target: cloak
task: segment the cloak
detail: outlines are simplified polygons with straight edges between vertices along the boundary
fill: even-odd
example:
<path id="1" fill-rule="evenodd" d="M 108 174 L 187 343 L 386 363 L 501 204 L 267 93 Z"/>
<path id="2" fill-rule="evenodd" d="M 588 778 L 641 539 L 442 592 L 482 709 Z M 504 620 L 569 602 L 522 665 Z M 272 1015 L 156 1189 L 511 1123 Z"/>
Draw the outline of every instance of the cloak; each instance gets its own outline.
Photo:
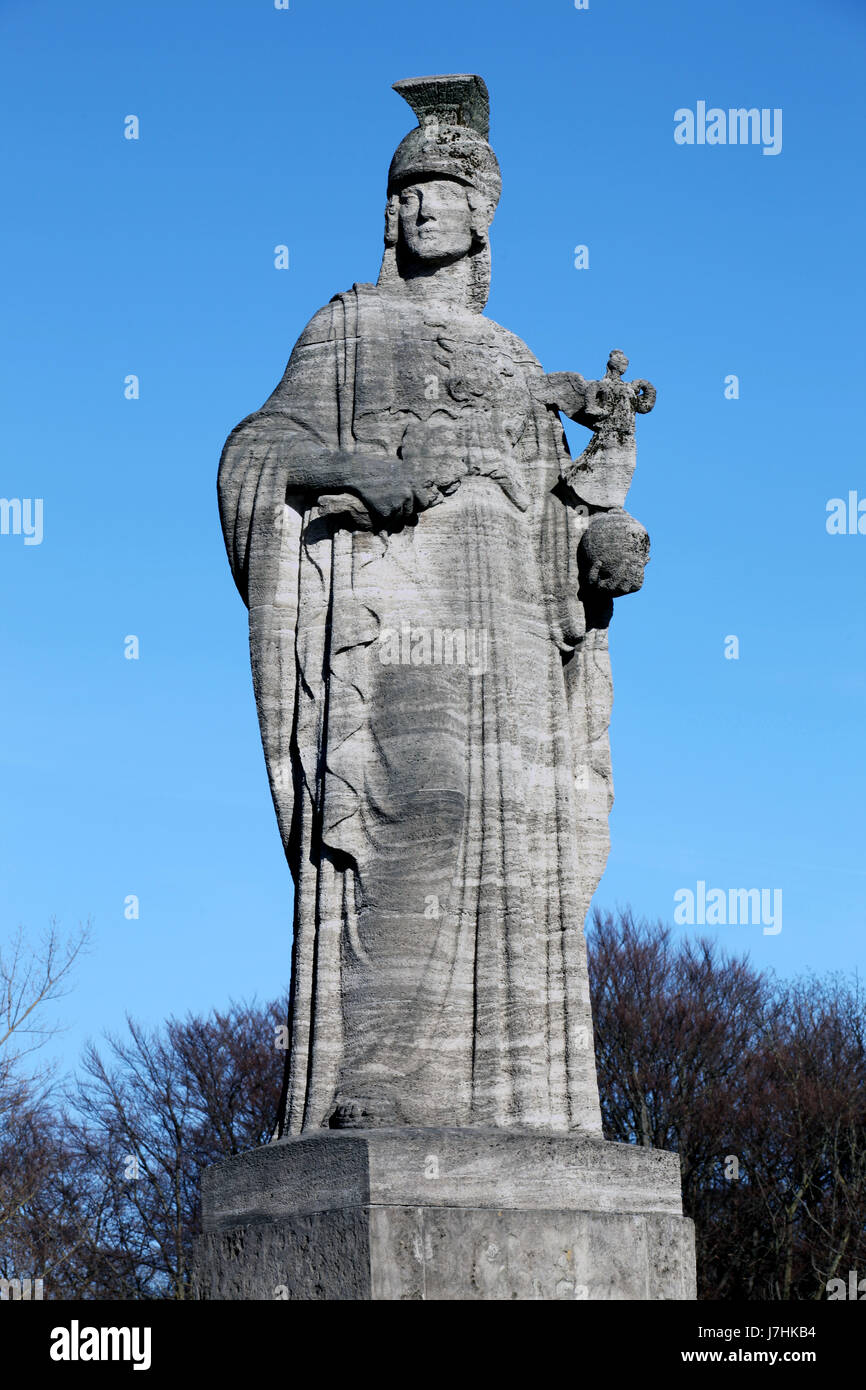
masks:
<path id="1" fill-rule="evenodd" d="M 222 525 L 232 572 L 249 612 L 251 666 L 265 756 L 279 827 L 295 885 L 290 1041 L 280 1135 L 326 1125 L 347 1106 L 363 1124 L 488 1124 L 600 1131 L 582 922 L 606 862 L 612 789 L 607 734 L 612 696 L 604 609 L 582 593 L 576 550 L 587 521 L 558 483 L 570 460 L 558 416 L 546 403 L 541 366 L 519 339 L 479 314 L 415 323 L 384 289 L 357 284 L 316 313 L 298 341 L 280 383 L 263 407 L 236 427 L 225 444 L 218 481 Z M 461 475 L 440 501 L 402 528 L 375 528 L 355 495 L 304 496 L 293 487 L 298 461 L 316 451 L 353 453 L 362 472 L 366 456 L 410 456 L 412 439 L 435 426 L 453 447 Z M 435 659 L 436 633 L 472 639 L 475 661 Z"/>

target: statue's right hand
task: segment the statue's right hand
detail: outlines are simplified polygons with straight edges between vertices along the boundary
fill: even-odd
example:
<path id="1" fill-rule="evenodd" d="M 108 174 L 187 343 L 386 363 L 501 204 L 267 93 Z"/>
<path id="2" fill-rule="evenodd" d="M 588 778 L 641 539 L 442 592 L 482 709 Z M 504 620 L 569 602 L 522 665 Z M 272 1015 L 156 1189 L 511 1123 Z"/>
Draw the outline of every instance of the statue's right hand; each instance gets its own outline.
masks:
<path id="1" fill-rule="evenodd" d="M 353 478 L 348 487 L 360 497 L 375 516 L 386 520 L 409 516 L 414 512 L 430 505 L 433 499 L 429 494 L 429 488 L 416 485 L 411 477 L 407 476 L 405 463 L 398 459 L 366 460 L 360 477 Z"/>

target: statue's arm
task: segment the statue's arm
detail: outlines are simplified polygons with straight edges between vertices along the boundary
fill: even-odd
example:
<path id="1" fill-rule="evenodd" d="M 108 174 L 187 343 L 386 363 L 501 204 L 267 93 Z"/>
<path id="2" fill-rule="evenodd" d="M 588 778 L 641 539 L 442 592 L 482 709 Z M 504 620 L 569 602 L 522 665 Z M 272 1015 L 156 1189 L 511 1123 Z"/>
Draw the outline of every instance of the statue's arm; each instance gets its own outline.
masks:
<path id="1" fill-rule="evenodd" d="M 281 380 L 263 406 L 240 422 L 227 438 L 221 463 L 220 491 L 233 490 L 232 477 L 239 467 L 253 470 L 267 451 L 279 453 L 287 491 L 317 495 L 331 491 L 345 491 L 350 485 L 351 461 L 338 446 L 339 433 L 336 352 L 333 305 L 329 304 L 317 312 L 296 343 Z"/>
<path id="2" fill-rule="evenodd" d="M 354 446 L 341 447 L 340 392 L 337 378 L 338 362 L 347 348 L 334 300 L 315 315 L 295 345 L 281 382 L 261 409 L 241 422 L 227 439 L 220 472 L 220 497 L 231 505 L 243 481 L 237 474 L 257 470 L 264 456 L 278 454 L 286 494 L 300 497 L 306 506 L 329 494 L 349 492 L 360 498 L 374 517 L 384 520 L 406 516 L 430 503 L 422 479 L 414 476 L 401 459 Z"/>

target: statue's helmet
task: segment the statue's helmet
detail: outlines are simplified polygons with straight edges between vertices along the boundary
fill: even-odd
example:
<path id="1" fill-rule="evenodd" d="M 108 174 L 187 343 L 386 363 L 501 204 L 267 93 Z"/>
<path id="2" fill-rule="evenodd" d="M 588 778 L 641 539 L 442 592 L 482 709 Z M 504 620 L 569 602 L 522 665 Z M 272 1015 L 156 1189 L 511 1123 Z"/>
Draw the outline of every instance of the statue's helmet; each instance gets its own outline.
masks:
<path id="1" fill-rule="evenodd" d="M 388 176 L 388 196 L 392 195 L 408 182 L 422 178 L 439 177 L 453 179 L 477 191 L 489 206 L 489 221 L 501 194 L 501 175 L 497 159 L 487 140 L 489 132 L 489 99 L 486 84 L 478 75 L 452 74 L 407 79 L 393 84 L 393 89 L 406 100 L 419 119 L 419 125 L 402 140 L 392 159 Z"/>

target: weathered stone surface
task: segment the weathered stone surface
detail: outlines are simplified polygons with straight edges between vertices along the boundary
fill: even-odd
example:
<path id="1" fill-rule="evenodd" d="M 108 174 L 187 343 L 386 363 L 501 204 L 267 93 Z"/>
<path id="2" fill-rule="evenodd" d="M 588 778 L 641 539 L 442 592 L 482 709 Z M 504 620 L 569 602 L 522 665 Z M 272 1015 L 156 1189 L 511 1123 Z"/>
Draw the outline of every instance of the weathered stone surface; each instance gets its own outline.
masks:
<path id="1" fill-rule="evenodd" d="M 577 555 L 583 564 L 588 581 L 598 593 L 616 597 L 634 592 L 642 586 L 644 569 L 649 559 L 649 537 L 644 528 L 622 509 L 609 509 L 598 513 L 592 517 L 581 539 Z"/>
<path id="2" fill-rule="evenodd" d="M 200 1237 L 196 1297 L 208 1300 L 686 1300 L 695 1298 L 693 1225 L 689 1220 L 657 1214 L 631 1215 L 550 1210 L 531 1211 L 369 1206 L 353 1210 L 296 1215 L 274 1225 L 255 1225 Z"/>
<path id="3" fill-rule="evenodd" d="M 616 597 L 639 589 L 648 555 L 647 532 L 622 509 L 635 464 L 635 416 L 652 408 L 652 386 L 622 380 L 628 359 L 614 351 L 601 381 L 545 371 L 524 342 L 483 315 L 490 284 L 490 229 L 502 182 L 488 138 L 488 93 L 479 76 L 458 74 L 397 83 L 419 120 L 395 152 L 388 174 L 384 252 L 379 279 L 338 294 L 309 321 L 273 394 L 227 439 L 219 471 L 220 512 L 232 573 L 249 612 L 253 681 L 274 804 L 295 888 L 289 1053 L 279 1137 L 316 1136 L 284 1171 L 279 1150 L 236 1160 L 206 1241 L 231 1258 L 225 1222 L 239 1218 L 264 1263 L 318 1261 L 297 1274 L 297 1289 L 344 1288 L 328 1271 L 369 1248 L 391 1252 L 346 1278 L 373 1298 L 383 1279 L 418 1290 L 401 1262 L 412 1220 L 441 1237 L 455 1289 L 475 1288 L 479 1244 L 500 1217 L 447 1216 L 462 1192 L 475 1192 L 477 1208 L 512 1211 L 522 1289 L 549 1287 L 562 1252 L 554 1214 L 569 1210 L 568 1230 L 586 1254 L 613 1231 L 632 1273 L 592 1274 L 592 1288 L 644 1288 L 650 1224 L 682 1218 L 648 1200 L 649 1171 L 671 1168 L 665 1156 L 605 1156 L 601 1134 L 583 922 L 606 861 L 612 788 L 608 736 L 612 691 L 606 635 Z M 440 1186 L 414 1186 L 420 1130 L 437 1132 L 445 1161 Z M 569 455 L 559 411 L 590 427 L 593 438 L 576 463 Z M 513 1131 L 538 1135 L 518 1172 L 508 1160 Z M 230 1288 L 234 1274 L 209 1267 L 217 1287 Z M 283 1173 L 273 1190 L 258 1180 L 273 1170 Z M 359 1149 L 333 1136 L 366 1135 Z"/>
<path id="4" fill-rule="evenodd" d="M 198 1293 L 205 1298 L 384 1299 L 694 1298 L 693 1227 L 681 1215 L 679 1164 L 674 1155 L 577 1136 L 540 1136 L 473 1129 L 428 1131 L 404 1129 L 307 1136 L 284 1141 L 210 1168 L 203 1189 L 203 1235 L 197 1253 Z"/>
<path id="5" fill-rule="evenodd" d="M 588 1211 L 655 1212 L 682 1215 L 678 1155 L 631 1145 L 614 1144 L 584 1135 L 546 1135 L 477 1128 L 426 1130 L 406 1128 L 314 1134 L 256 1149 L 206 1170 L 203 1182 L 203 1219 L 205 1231 L 278 1218 L 287 1211 L 303 1212 L 364 1205 L 477 1206 L 580 1209 Z"/>

